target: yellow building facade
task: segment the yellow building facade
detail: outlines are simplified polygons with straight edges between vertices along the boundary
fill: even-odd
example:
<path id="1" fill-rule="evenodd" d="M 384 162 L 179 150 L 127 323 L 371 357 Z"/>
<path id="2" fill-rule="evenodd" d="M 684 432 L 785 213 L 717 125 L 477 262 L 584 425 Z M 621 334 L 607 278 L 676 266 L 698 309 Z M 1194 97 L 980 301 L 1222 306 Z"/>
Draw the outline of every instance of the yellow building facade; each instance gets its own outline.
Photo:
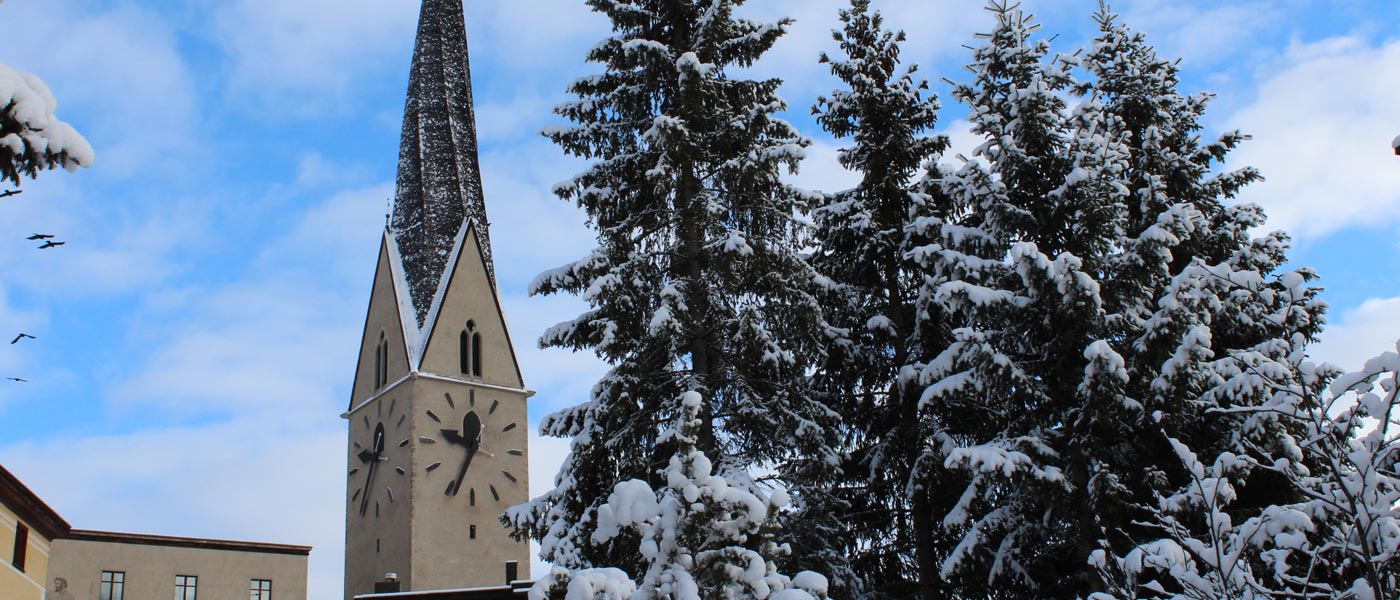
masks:
<path id="1" fill-rule="evenodd" d="M 6 469 L 0 465 L 0 563 L 0 600 L 43 600 L 53 542 L 67 534 L 71 528 L 61 517 Z"/>

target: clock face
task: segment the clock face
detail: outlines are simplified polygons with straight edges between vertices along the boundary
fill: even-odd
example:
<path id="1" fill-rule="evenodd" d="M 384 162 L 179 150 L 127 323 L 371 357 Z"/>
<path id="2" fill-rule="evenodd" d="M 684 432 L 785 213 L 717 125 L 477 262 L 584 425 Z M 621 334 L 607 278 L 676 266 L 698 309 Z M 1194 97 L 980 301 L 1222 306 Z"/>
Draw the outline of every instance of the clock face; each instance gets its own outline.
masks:
<path id="1" fill-rule="evenodd" d="M 384 401 L 377 402 L 375 410 L 364 409 L 360 415 L 351 419 L 352 456 L 350 460 L 349 481 L 350 489 L 349 510 L 363 518 L 378 518 L 384 509 L 398 500 L 396 494 L 406 489 L 408 472 L 404 459 L 411 440 L 408 436 L 409 427 L 407 411 L 397 411 L 397 400 L 389 400 L 387 406 Z"/>
<path id="2" fill-rule="evenodd" d="M 436 434 L 420 437 L 424 450 L 433 447 L 425 470 L 430 481 L 442 486 L 444 495 L 450 498 L 459 498 L 473 506 L 483 503 L 500 503 L 503 491 L 523 484 L 519 476 L 524 473 L 524 451 L 509 441 L 519 439 L 519 423 L 501 417 L 499 401 L 477 403 L 475 391 L 469 391 L 465 403 L 445 393 L 438 407 L 426 410 L 426 415 L 439 429 Z"/>

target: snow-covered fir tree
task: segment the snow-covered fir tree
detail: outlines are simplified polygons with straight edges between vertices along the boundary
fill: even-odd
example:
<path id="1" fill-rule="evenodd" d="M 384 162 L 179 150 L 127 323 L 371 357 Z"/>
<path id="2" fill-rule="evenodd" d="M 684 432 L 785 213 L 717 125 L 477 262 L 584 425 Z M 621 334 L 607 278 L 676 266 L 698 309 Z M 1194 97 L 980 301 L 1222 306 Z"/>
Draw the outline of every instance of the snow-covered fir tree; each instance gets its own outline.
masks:
<path id="1" fill-rule="evenodd" d="M 809 142 L 774 114 L 784 109 L 776 80 L 757 81 L 735 76 L 738 69 L 753 64 L 784 32 L 788 22 L 760 22 L 735 16 L 740 0 L 591 0 L 590 7 L 611 19 L 614 32 L 588 54 L 605 72 L 576 80 L 569 89 L 579 97 L 556 110 L 574 124 L 545 132 L 567 152 L 591 161 L 587 169 L 555 190 L 584 209 L 600 244 L 589 256 L 536 278 L 533 294 L 575 293 L 591 304 L 587 312 L 546 332 L 543 345 L 593 351 L 612 366 L 587 402 L 546 417 L 543 434 L 572 438 L 571 452 L 551 491 L 507 515 L 519 533 L 540 541 L 544 558 L 568 572 L 616 568 L 641 586 L 643 597 L 688 598 L 692 596 L 651 586 L 653 570 L 673 556 L 643 550 L 656 542 L 636 528 L 600 536 L 600 509 L 614 496 L 644 482 L 661 498 L 674 491 L 671 466 L 680 448 L 673 426 L 687 411 L 680 398 L 699 393 L 694 427 L 684 436 L 706 462 L 681 469 L 687 478 L 721 477 L 730 489 L 763 498 L 768 494 L 753 475 L 766 468 L 788 473 L 794 460 L 836 461 L 829 426 L 836 416 L 811 397 L 805 377 L 814 361 L 820 360 L 826 328 L 812 291 L 816 276 L 796 250 L 796 214 L 806 198 L 780 181 L 782 169 L 795 169 Z M 730 569 L 700 569 L 689 572 L 702 597 L 715 597 L 710 590 L 734 590 L 748 576 Z M 774 560 L 782 541 L 765 530 L 735 539 L 727 547 L 752 553 L 761 562 Z M 674 541 L 693 553 L 706 545 L 689 537 Z M 672 523 L 669 531 L 705 535 L 686 523 Z M 672 560 L 664 569 L 697 567 Z"/>
<path id="2" fill-rule="evenodd" d="M 58 105 L 56 98 L 40 78 L 0 63 L 0 181 L 18 185 L 24 176 L 33 177 L 40 171 L 57 168 L 63 168 L 72 171 L 80 167 L 89 167 L 93 163 L 94 153 L 92 147 L 71 125 L 58 119 L 55 115 Z"/>
<path id="3" fill-rule="evenodd" d="M 955 86 L 954 96 L 969 106 L 973 132 L 986 138 L 959 170 L 942 178 L 943 191 L 958 207 L 957 219 L 915 253 L 934 274 L 923 292 L 940 311 L 951 316 L 953 341 L 945 351 L 919 368 L 923 411 L 938 418 L 947 429 L 941 445 L 925 446 L 926 458 L 963 471 L 971 478 L 942 522 L 960 537 L 941 566 L 943 578 L 964 584 L 963 597 L 1016 596 L 1071 597 L 1086 587 L 1083 564 L 1098 537 L 1100 438 L 1124 405 L 1114 397 L 1123 382 L 1122 358 L 1108 341 L 1098 279 L 1121 226 L 1121 189 L 1116 180 L 1126 153 L 1104 126 L 1101 107 L 1091 101 L 1070 109 L 1064 97 L 1072 85 L 1070 59 L 1050 56 L 1048 41 L 1032 39 L 1039 26 L 1015 5 L 993 2 L 997 26 L 974 53 L 971 83 Z M 940 323 L 929 323 L 924 335 L 937 335 Z"/>
<path id="4" fill-rule="evenodd" d="M 899 377 L 905 368 L 939 353 L 943 339 L 915 334 L 922 271 L 908 254 L 913 220 L 946 218 L 947 207 L 935 188 L 920 180 L 921 171 L 948 146 L 945 137 L 928 135 L 936 123 L 938 106 L 925 81 L 914 79 L 915 67 L 901 67 L 902 32 L 887 31 L 881 14 L 872 11 L 868 0 L 855 0 L 839 14 L 843 28 L 833 33 L 844 56 L 820 58 L 845 87 L 819 100 L 813 111 L 824 130 L 853 144 L 841 150 L 840 164 L 862 177 L 858 187 L 827 196 L 812 212 L 816 249 L 810 261 L 829 281 L 822 305 L 836 332 L 827 362 L 816 374 L 816 387 L 851 427 L 848 453 L 839 473 L 819 472 L 796 489 L 797 510 L 792 513 L 800 566 L 832 573 L 836 591 L 847 596 L 904 598 L 918 593 L 920 581 L 934 593 L 943 583 L 938 576 L 939 520 L 949 506 L 939 506 L 936 490 L 948 488 L 942 463 L 916 465 L 922 440 L 935 436 L 936 421 L 918 419 L 919 389 Z"/>
<path id="5" fill-rule="evenodd" d="M 532 598 L 548 599 L 550 591 L 565 591 L 572 598 L 773 598 L 777 600 L 811 600 L 827 597 L 827 578 L 812 572 L 803 572 L 791 579 L 778 573 L 771 557 L 787 554 L 788 548 L 776 546 L 766 531 L 776 525 L 777 510 L 786 505 L 787 495 L 781 489 L 768 494 L 756 493 L 754 484 L 741 474 L 742 481 L 732 482 L 714 473 L 714 465 L 697 446 L 703 426 L 703 395 L 689 391 L 681 397 L 682 412 L 673 428 L 663 432 L 660 441 L 676 449 L 662 475 L 666 482 L 657 489 L 645 480 L 620 482 L 598 511 L 594 540 L 605 541 L 629 533 L 642 539 L 639 550 L 647 568 L 637 582 L 616 568 L 579 570 L 556 569 L 533 589 Z M 758 548 L 754 548 L 754 539 L 763 540 Z"/>
<path id="6" fill-rule="evenodd" d="M 1198 133 L 1207 96 L 1183 97 L 1176 91 L 1175 65 L 1157 59 L 1143 38 L 1117 25 L 1106 7 L 1098 15 L 1104 34 L 1082 58 L 1049 57 L 1048 43 L 1031 39 L 1035 28 L 1016 6 L 996 2 L 997 28 L 974 53 L 973 82 L 954 89 L 984 142 L 960 170 L 943 178 L 944 191 L 967 211 L 952 239 L 921 252 L 928 268 L 948 272 L 928 294 L 960 320 L 951 349 L 921 369 L 926 411 L 981 405 L 982 418 L 945 418 L 955 445 L 946 464 L 972 476 L 959 505 L 944 521 L 963 535 L 944 567 L 944 576 L 970 585 L 968 596 L 1082 597 L 1106 586 L 1088 562 L 1099 550 L 1119 557 L 1162 536 L 1161 524 L 1153 519 L 1165 493 L 1192 479 L 1178 448 L 1196 448 L 1213 457 L 1242 442 L 1244 418 L 1220 410 L 1235 403 L 1258 406 L 1264 395 L 1223 401 L 1220 386 L 1239 369 L 1221 358 L 1248 355 L 1280 360 L 1302 351 L 1320 328 L 1322 310 L 1308 269 L 1280 274 L 1288 239 L 1280 233 L 1253 240 L 1248 231 L 1263 222 L 1256 206 L 1225 207 L 1224 201 L 1258 175 L 1249 170 L 1212 175 L 1211 170 L 1244 136 L 1234 133 L 1204 144 Z M 1270 478 L 1256 478 L 1241 486 L 1249 506 L 1284 491 Z M 1283 427 L 1264 424 L 1252 430 L 1261 439 L 1275 439 Z M 1080 83 L 1072 78 L 1080 63 L 1092 78 Z M 1073 108 L 1064 99 L 1071 90 L 1084 96 Z"/>

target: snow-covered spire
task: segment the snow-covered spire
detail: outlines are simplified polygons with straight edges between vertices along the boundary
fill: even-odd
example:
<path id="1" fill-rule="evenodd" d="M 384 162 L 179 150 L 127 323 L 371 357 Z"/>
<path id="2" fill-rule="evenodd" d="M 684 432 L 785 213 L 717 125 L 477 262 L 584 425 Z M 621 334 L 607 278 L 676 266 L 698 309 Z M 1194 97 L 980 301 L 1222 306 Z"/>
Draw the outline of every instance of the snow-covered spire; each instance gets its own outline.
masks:
<path id="1" fill-rule="evenodd" d="M 469 223 L 477 232 L 486 268 L 493 286 L 495 281 L 478 158 L 478 150 L 462 0 L 423 0 L 405 111 L 396 195 L 391 225 L 418 324 L 424 324 L 463 226 Z"/>

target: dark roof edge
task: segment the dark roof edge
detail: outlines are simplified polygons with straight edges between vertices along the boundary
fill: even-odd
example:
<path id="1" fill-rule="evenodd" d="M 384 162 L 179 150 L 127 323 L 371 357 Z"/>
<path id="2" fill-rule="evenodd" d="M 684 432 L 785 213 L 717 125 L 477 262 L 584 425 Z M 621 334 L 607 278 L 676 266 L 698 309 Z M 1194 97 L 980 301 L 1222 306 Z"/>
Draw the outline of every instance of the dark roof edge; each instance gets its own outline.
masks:
<path id="1" fill-rule="evenodd" d="M 71 530 L 65 538 L 70 540 L 167 547 L 259 553 L 309 556 L 313 548 L 309 546 L 195 538 L 85 530 Z"/>
<path id="2" fill-rule="evenodd" d="M 0 502 L 15 512 L 19 518 L 27 523 L 47 539 L 51 540 L 65 537 L 71 530 L 70 524 L 1 464 L 0 467 Z"/>

